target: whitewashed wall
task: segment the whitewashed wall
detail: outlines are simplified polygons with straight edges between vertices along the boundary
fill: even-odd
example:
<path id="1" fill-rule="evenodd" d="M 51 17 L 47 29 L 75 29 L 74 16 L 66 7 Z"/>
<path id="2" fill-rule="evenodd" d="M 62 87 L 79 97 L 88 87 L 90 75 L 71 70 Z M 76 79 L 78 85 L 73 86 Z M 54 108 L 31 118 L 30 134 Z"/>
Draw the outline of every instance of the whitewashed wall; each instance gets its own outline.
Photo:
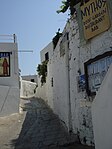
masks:
<path id="1" fill-rule="evenodd" d="M 66 52 L 64 56 L 60 57 L 60 43 L 63 37 L 63 35 L 60 39 L 57 45 L 57 46 L 53 52 L 49 66 L 49 70 L 47 83 L 45 84 L 44 93 L 42 92 L 45 96 L 45 100 L 47 100 L 49 104 L 53 109 L 56 114 L 58 114 L 61 119 L 61 120 L 65 122 L 69 130 L 71 123 L 72 125 L 72 129 L 74 133 L 79 135 L 80 141 L 84 144 L 90 145 L 94 145 L 94 137 L 93 132 L 92 117 L 91 110 L 92 102 L 95 98 L 87 96 L 86 90 L 79 92 L 78 89 L 78 83 L 77 78 L 79 75 L 79 69 L 81 73 L 81 75 L 85 74 L 84 67 L 84 63 L 91 59 L 108 51 L 111 51 L 112 43 L 112 34 L 111 29 L 95 37 L 89 41 L 84 43 L 80 43 L 79 30 L 79 28 L 76 17 L 74 15 L 67 23 L 64 29 L 63 34 L 64 35 L 67 31 L 69 34 L 69 47 L 68 51 L 66 49 Z M 50 78 L 53 77 L 54 82 L 53 87 L 51 90 L 50 83 Z M 46 51 L 45 49 L 40 52 L 44 55 Z M 69 83 L 68 80 L 68 69 L 69 71 Z M 69 67 L 69 70 L 67 67 L 67 63 L 68 63 Z M 67 55 L 69 60 L 68 62 L 67 61 Z M 67 52 L 70 53 L 68 57 Z M 47 46 L 47 50 L 50 50 L 49 49 Z M 38 95 L 38 91 L 37 89 L 37 93 Z M 70 94 L 69 96 L 69 92 L 70 90 Z M 42 91 L 40 88 L 39 89 Z"/>
<path id="2" fill-rule="evenodd" d="M 10 57 L 10 71 L 11 69 L 10 76 L 8 77 L 0 77 L 0 106 L 1 104 L 0 109 L 0 116 L 4 116 L 9 115 L 13 113 L 18 113 L 19 111 L 20 92 L 19 87 L 19 76 L 18 59 L 18 50 L 17 43 L 0 43 L 0 52 L 11 52 Z"/>
<path id="3" fill-rule="evenodd" d="M 36 91 L 36 95 L 35 95 L 36 97 L 44 99 L 52 109 L 53 107 L 53 87 L 51 86 L 51 82 L 53 75 L 52 67 L 53 53 L 53 46 L 52 42 L 50 43 L 40 52 L 41 58 L 41 62 L 45 61 L 45 55 L 48 51 L 49 55 L 49 60 L 47 66 L 47 75 L 46 82 L 43 86 L 41 83 L 41 77 L 38 76 L 38 86 Z"/>
<path id="4" fill-rule="evenodd" d="M 67 76 L 67 72 L 66 67 L 67 69 L 66 62 L 66 56 L 60 58 L 60 50 L 59 50 L 60 45 L 59 43 L 54 51 L 53 49 L 53 45 L 52 47 L 50 43 L 47 47 L 47 49 L 43 49 L 41 52 L 42 58 L 41 58 L 43 62 L 45 54 L 46 53 L 48 49 L 50 57 L 47 67 L 47 75 L 46 82 L 42 87 L 41 85 L 40 78 L 39 78 L 37 91 L 36 96 L 41 98 L 44 99 L 53 110 L 60 118 L 63 122 L 65 122 L 68 128 L 69 128 L 69 114 L 68 109 L 69 111 L 68 98 L 68 91 Z M 53 87 L 51 82 L 53 77 Z"/>
<path id="5" fill-rule="evenodd" d="M 38 83 L 37 79 L 37 75 L 23 75 L 25 76 L 21 76 L 23 80 L 30 81 L 31 82 L 32 78 L 36 84 L 37 83 Z"/>
<path id="6" fill-rule="evenodd" d="M 47 73 L 46 86 L 46 101 L 51 108 L 54 109 L 54 100 L 53 93 L 52 80 L 53 77 L 52 66 L 51 60 L 49 60 L 47 67 L 48 72 Z"/>
<path id="7" fill-rule="evenodd" d="M 111 141 L 112 135 L 112 115 L 111 117 L 112 109 L 112 64 L 111 66 L 105 77 L 99 90 L 97 95 L 94 100 L 92 106 L 92 117 L 94 130 L 95 144 L 95 149 L 111 149 L 112 147 L 112 139 Z"/>
<path id="8" fill-rule="evenodd" d="M 47 84 L 44 84 L 42 87 L 41 83 L 41 79 L 42 78 L 38 77 L 38 87 L 37 87 L 35 96 L 39 98 L 44 99 L 46 101 L 47 100 L 46 93 L 46 88 Z"/>
<path id="9" fill-rule="evenodd" d="M 36 83 L 30 82 L 31 81 L 21 80 L 21 84 L 20 95 L 21 98 L 28 98 L 36 96 L 35 95 L 36 87 Z"/>
<path id="10" fill-rule="evenodd" d="M 50 60 L 47 65 L 47 71 L 46 84 L 45 82 L 42 86 L 41 81 L 41 77 L 38 76 L 38 87 L 37 87 L 35 96 L 39 98 L 44 99 L 45 103 L 46 102 L 52 109 L 54 105 L 53 102 L 53 87 L 51 86 L 52 72 L 52 68 L 51 70 L 52 65 Z"/>
<path id="11" fill-rule="evenodd" d="M 19 111 L 19 107 L 20 99 L 19 101 L 20 97 L 19 99 L 20 95 L 19 88 L 17 87 L 3 86 L 0 85 L 0 116 L 3 117 L 1 116 L 6 116 L 14 113 L 18 113 Z"/>
<path id="12" fill-rule="evenodd" d="M 90 59 L 102 54 L 108 51 L 111 51 L 112 43 L 112 34 L 111 30 L 109 30 L 95 37 L 85 44 L 81 45 L 80 43 L 79 36 L 78 25 L 76 20 L 71 20 L 69 29 L 70 37 L 70 48 L 69 52 L 70 66 L 70 87 L 71 95 L 72 121 L 73 130 L 74 132 L 79 134 L 81 141 L 84 144 L 93 145 L 94 143 L 94 139 L 92 122 L 91 107 L 92 102 L 93 100 L 92 98 L 87 96 L 86 91 L 80 92 L 78 92 L 77 84 L 78 84 L 77 80 L 77 76 L 79 76 L 78 71 L 80 69 L 82 75 L 85 74 L 84 69 L 84 63 Z"/>
<path id="13" fill-rule="evenodd" d="M 53 43 L 51 41 L 45 48 L 40 51 L 41 58 L 41 62 L 45 61 L 45 55 L 48 51 L 49 55 L 49 60 L 51 60 L 53 52 Z"/>
<path id="14" fill-rule="evenodd" d="M 68 128 L 69 129 L 70 129 L 69 120 L 69 92 L 68 85 L 69 87 L 68 80 L 68 69 L 67 62 L 68 64 L 67 59 L 67 54 L 64 55 L 60 57 L 60 41 L 57 45 L 56 49 L 55 47 L 52 63 L 53 78 L 54 82 L 53 89 L 54 109 L 53 109 L 55 113 L 59 116 L 62 121 L 65 122 Z M 69 49 L 64 49 L 67 50 Z M 65 48 L 67 48 L 66 46 Z M 61 42 L 61 39 L 60 40 Z"/>

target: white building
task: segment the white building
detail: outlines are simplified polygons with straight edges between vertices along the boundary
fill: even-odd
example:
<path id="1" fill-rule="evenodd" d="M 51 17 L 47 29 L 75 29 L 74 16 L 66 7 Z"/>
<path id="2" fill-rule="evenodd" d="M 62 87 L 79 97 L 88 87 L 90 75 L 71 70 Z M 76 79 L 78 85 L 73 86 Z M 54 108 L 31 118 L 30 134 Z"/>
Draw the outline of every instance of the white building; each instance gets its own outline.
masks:
<path id="1" fill-rule="evenodd" d="M 41 51 L 41 61 L 45 60 L 46 54 L 47 52 L 49 56 L 49 60 L 47 66 L 47 78 L 46 82 L 43 86 L 39 85 L 37 89 L 37 97 L 43 98 L 66 125 L 69 131 L 72 131 L 79 136 L 80 140 L 83 144 L 94 145 L 93 127 L 91 110 L 92 104 L 97 93 L 112 61 L 112 3 L 110 0 L 106 1 L 100 1 L 101 6 L 98 6 L 98 11 L 92 13 L 93 9 L 90 12 L 90 16 L 87 14 L 83 14 L 83 18 L 81 17 L 81 13 L 83 11 L 86 13 L 86 8 L 93 5 L 90 3 L 94 3 L 97 1 L 92 0 L 81 6 L 78 4 L 76 7 L 77 11 L 77 15 L 72 16 L 68 21 L 64 29 L 63 34 L 59 40 L 57 45 L 55 49 L 53 49 L 53 43 L 48 44 L 46 48 Z M 97 108 L 95 103 L 93 111 Z M 96 123 L 94 130 L 96 130 L 96 125 L 99 126 Z M 97 138 L 99 141 L 99 138 L 95 136 L 95 140 Z M 102 149 L 101 148 L 96 149 Z"/>
<path id="2" fill-rule="evenodd" d="M 37 75 L 23 75 L 25 76 L 21 76 L 23 80 L 29 81 L 33 82 L 38 83 L 37 79 Z"/>
<path id="3" fill-rule="evenodd" d="M 18 48 L 16 40 L 16 36 L 14 35 L 7 35 L 9 36 L 2 35 L 4 36 L 0 36 L 0 39 L 5 38 L 6 38 L 6 40 L 3 41 L 5 42 L 0 42 L 0 116 L 4 116 L 9 115 L 13 113 L 18 113 L 19 111 L 20 92 L 19 87 L 19 77 L 18 60 Z M 11 42 L 7 42 L 7 37 L 9 39 L 11 39 Z"/>

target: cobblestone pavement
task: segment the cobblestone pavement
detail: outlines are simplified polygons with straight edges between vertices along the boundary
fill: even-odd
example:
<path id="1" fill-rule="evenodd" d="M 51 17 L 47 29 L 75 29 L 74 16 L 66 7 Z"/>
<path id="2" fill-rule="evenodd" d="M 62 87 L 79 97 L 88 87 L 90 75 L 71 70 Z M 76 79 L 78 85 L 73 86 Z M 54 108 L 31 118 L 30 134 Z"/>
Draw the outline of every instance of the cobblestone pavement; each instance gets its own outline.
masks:
<path id="1" fill-rule="evenodd" d="M 21 106 L 23 110 L 23 114 L 21 114 L 21 117 L 19 121 L 21 122 L 21 125 L 15 122 L 17 130 L 14 128 L 19 134 L 19 136 L 16 132 L 15 137 L 11 137 L 9 143 L 6 143 L 6 145 L 4 141 L 5 146 L 5 148 L 1 142 L 0 143 L 2 144 L 2 148 L 0 144 L 0 149 L 94 149 L 91 147 L 83 146 L 79 144 L 78 145 L 77 138 L 74 134 L 70 135 L 66 130 L 66 127 L 52 111 L 42 100 L 34 98 L 27 100 L 22 100 L 21 102 Z M 21 127 L 21 131 L 19 132 L 18 128 L 20 129 Z M 5 139 L 7 139 L 6 136 Z"/>

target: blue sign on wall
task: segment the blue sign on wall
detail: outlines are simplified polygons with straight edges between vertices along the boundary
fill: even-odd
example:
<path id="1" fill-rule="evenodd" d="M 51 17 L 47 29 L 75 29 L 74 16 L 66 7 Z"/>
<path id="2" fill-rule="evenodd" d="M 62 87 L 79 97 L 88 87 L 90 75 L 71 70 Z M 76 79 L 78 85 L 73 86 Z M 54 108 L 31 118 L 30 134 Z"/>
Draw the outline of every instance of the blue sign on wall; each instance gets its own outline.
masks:
<path id="1" fill-rule="evenodd" d="M 81 75 L 79 76 L 78 77 L 78 88 L 79 92 L 82 91 L 86 90 L 85 89 L 85 82 L 86 84 L 85 79 L 85 75 Z"/>

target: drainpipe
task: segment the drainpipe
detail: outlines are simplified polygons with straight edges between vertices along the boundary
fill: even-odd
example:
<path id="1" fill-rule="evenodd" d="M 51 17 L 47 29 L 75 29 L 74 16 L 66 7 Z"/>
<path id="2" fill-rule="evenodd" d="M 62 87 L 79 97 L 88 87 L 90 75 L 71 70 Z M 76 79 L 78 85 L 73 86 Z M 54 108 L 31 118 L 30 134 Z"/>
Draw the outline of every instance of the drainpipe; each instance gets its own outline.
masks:
<path id="1" fill-rule="evenodd" d="M 65 60 L 66 68 L 67 82 L 67 92 L 68 90 L 67 94 L 68 98 L 67 96 L 68 102 L 68 120 L 69 132 L 72 132 L 72 119 L 71 106 L 71 102 L 70 89 L 70 69 L 69 56 L 69 41 L 68 39 L 65 43 L 66 47 L 65 45 Z"/>

